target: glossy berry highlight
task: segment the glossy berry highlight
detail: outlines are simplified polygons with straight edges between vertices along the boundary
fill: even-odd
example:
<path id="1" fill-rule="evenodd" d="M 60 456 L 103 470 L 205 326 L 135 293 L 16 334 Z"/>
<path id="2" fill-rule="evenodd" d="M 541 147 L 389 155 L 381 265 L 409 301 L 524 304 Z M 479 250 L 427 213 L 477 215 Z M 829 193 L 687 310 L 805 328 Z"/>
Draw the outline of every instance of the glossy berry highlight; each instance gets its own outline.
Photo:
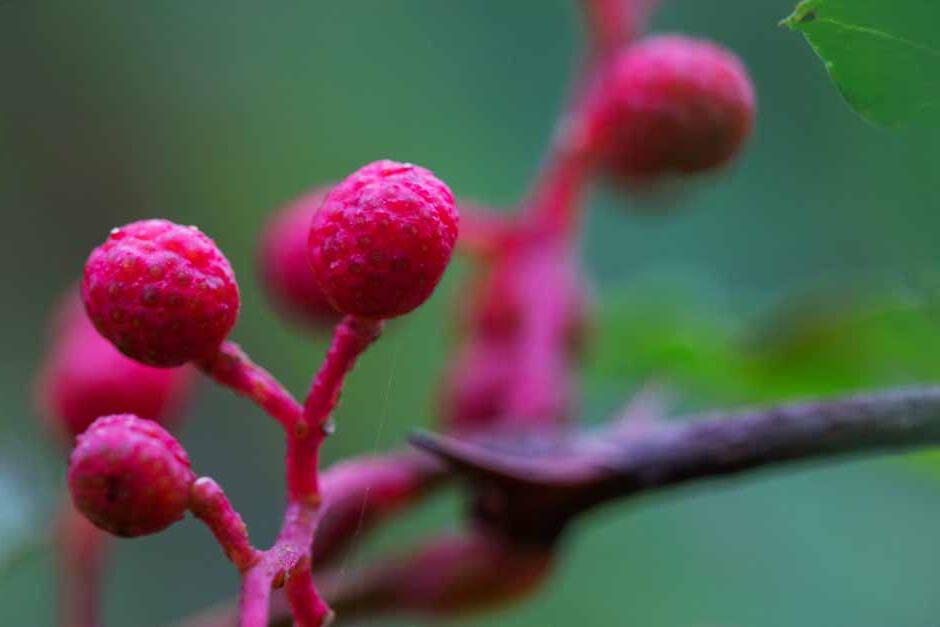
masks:
<path id="1" fill-rule="evenodd" d="M 451 258 L 458 234 L 458 213 L 451 190 L 428 170 L 414 165 L 385 160 L 372 163 L 360 169 L 332 189 L 313 218 L 308 240 L 310 261 L 319 284 L 334 307 L 345 314 L 377 319 L 391 318 L 410 312 L 428 299 L 442 276 Z"/>
<path id="2" fill-rule="evenodd" d="M 58 315 L 50 352 L 39 377 L 37 393 L 42 412 L 52 429 L 70 442 L 100 416 L 121 413 L 131 413 L 166 425 L 173 424 L 178 418 L 180 405 L 191 386 L 193 371 L 189 368 L 156 368 L 144 365 L 123 355 L 92 326 L 75 291 L 70 291 Z"/>
<path id="3" fill-rule="evenodd" d="M 212 240 L 195 227 L 178 225 L 166 220 L 144 220 L 114 229 L 106 241 L 92 252 L 86 264 L 82 286 L 82 298 L 89 316 L 97 329 L 123 353 L 145 364 L 161 367 L 177 366 L 212 353 L 228 335 L 235 323 L 239 309 L 239 292 L 233 271 L 228 261 Z"/>
<path id="4" fill-rule="evenodd" d="M 754 90 L 745 67 L 731 51 L 710 42 L 674 35 L 652 37 L 621 50 L 600 82 L 600 105 L 594 133 L 605 169 L 615 178 L 638 182 L 647 182 L 664 176 L 700 173 L 723 165 L 738 153 L 752 129 L 755 112 Z"/>
<path id="5" fill-rule="evenodd" d="M 169 433 L 157 424 L 130 414 L 120 414 L 99 418 L 80 436 L 69 460 L 68 477 L 69 488 L 75 506 L 95 525 L 118 536 L 130 537 L 150 534 L 160 531 L 183 517 L 188 505 L 189 489 L 195 477 L 185 450 Z"/>
<path id="6" fill-rule="evenodd" d="M 262 234 L 258 260 L 261 282 L 269 298 L 280 313 L 290 320 L 312 328 L 320 328 L 331 325 L 337 321 L 340 314 L 329 302 L 312 270 L 308 256 L 308 237 L 313 216 L 322 203 L 329 189 L 317 189 L 302 197 L 272 216 Z"/>

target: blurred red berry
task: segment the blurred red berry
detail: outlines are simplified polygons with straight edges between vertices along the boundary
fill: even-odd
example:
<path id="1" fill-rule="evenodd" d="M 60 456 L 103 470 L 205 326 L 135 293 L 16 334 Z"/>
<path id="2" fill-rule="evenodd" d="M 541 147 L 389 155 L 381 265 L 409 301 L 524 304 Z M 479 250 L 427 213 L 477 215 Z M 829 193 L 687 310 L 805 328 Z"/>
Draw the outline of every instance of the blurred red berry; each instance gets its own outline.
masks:
<path id="1" fill-rule="evenodd" d="M 195 479 L 187 453 L 170 434 L 157 424 L 130 414 L 100 417 L 79 437 L 69 460 L 68 481 L 73 500 L 78 510 L 97 526 L 116 535 L 130 537 L 150 534 L 162 530 L 183 517 L 188 505 L 189 487 Z"/>
<path id="2" fill-rule="evenodd" d="M 58 314 L 51 348 L 39 377 L 37 393 L 40 406 L 50 426 L 69 441 L 82 432 L 99 416 L 129 412 L 168 426 L 178 418 L 178 409 L 190 386 L 193 372 L 190 368 L 157 368 L 146 366 L 123 355 L 92 326 L 75 291 L 70 291 Z"/>
<path id="3" fill-rule="evenodd" d="M 285 317 L 313 328 L 331 326 L 340 316 L 328 301 L 315 276 L 308 257 L 308 237 L 313 216 L 320 206 L 328 190 L 317 189 L 302 197 L 271 217 L 262 235 L 259 258 L 260 274 L 263 286 L 272 302 Z"/>
<path id="4" fill-rule="evenodd" d="M 318 280 L 331 303 L 342 313 L 370 318 L 391 318 L 407 313 L 425 302 L 437 285 L 449 262 L 457 239 L 459 218 L 452 193 L 447 186 L 429 171 L 418 166 L 390 161 L 379 161 L 361 168 L 331 190 L 314 216 L 309 235 L 309 254 Z"/>
<path id="5" fill-rule="evenodd" d="M 755 113 L 755 95 L 746 68 L 732 52 L 713 43 L 674 35 L 652 37 L 624 49 L 614 60 L 601 84 L 599 111 L 594 130 L 606 170 L 614 177 L 634 182 L 648 182 L 662 176 L 698 173 L 724 164 L 737 154 L 751 131 Z"/>
<path id="6" fill-rule="evenodd" d="M 239 293 L 233 270 L 228 261 L 211 239 L 194 227 L 181 226 L 165 220 L 145 220 L 114 229 L 106 241 L 92 252 L 86 264 L 82 286 L 82 297 L 89 316 L 98 330 L 128 356 L 147 364 L 162 367 L 176 366 L 210 354 L 224 341 L 234 325 L 239 311 Z"/>

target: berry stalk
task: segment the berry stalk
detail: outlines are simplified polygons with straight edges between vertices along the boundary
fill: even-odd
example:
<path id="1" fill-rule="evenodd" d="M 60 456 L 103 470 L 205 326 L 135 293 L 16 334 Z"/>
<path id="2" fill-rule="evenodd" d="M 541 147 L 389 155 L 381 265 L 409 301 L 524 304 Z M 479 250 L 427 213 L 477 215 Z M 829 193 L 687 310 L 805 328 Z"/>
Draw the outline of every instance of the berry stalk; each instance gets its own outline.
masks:
<path id="1" fill-rule="evenodd" d="M 344 379 L 353 367 L 360 354 L 379 337 L 383 326 L 382 321 L 347 315 L 337 327 L 331 344 L 320 370 L 313 379 L 304 407 L 304 421 L 307 427 L 322 429 L 338 401 Z"/>
<path id="2" fill-rule="evenodd" d="M 578 287 L 578 273 L 572 263 L 567 245 L 547 243 L 530 252 L 524 266 L 524 280 L 517 283 L 518 296 L 525 305 L 516 338 L 518 348 L 516 362 L 517 374 L 507 394 L 505 415 L 521 425 L 537 427 L 549 427 L 564 421 L 572 414 L 574 380 L 569 337 L 581 323 L 581 293 Z"/>
<path id="3" fill-rule="evenodd" d="M 319 627 L 332 622 L 333 612 L 318 593 L 313 579 L 309 559 L 300 565 L 297 572 L 288 577 L 285 587 L 286 596 L 292 612 L 295 627 Z"/>
<path id="4" fill-rule="evenodd" d="M 240 627 L 267 627 L 269 606 L 272 587 L 280 587 L 292 578 L 300 577 L 300 583 L 291 584 L 292 588 L 300 587 L 308 579 L 311 565 L 309 557 L 311 544 L 317 521 L 318 505 L 308 502 L 292 502 L 287 506 L 281 530 L 273 546 L 262 553 L 257 561 L 244 573 L 240 603 Z M 330 614 L 326 604 L 320 598 L 314 586 L 303 586 L 308 598 L 303 605 L 298 605 L 298 611 L 317 617 L 318 622 L 300 623 L 304 626 L 318 627 L 325 624 Z"/>
<path id="5" fill-rule="evenodd" d="M 244 572 L 260 559 L 260 552 L 251 545 L 246 526 L 241 517 L 231 504 L 219 484 L 209 477 L 201 477 L 194 482 L 190 489 L 190 511 L 207 525 L 227 556 L 236 566 L 240 572 Z"/>
<path id="6" fill-rule="evenodd" d="M 251 400 L 282 425 L 287 431 L 293 430 L 302 419 L 303 408 L 295 398 L 267 371 L 253 362 L 237 344 L 231 341 L 225 341 L 212 356 L 201 359 L 198 363 L 199 368 L 208 376 L 218 383 Z"/>
<path id="7" fill-rule="evenodd" d="M 303 501 L 315 504 L 321 502 L 317 467 L 320 447 L 329 431 L 327 426 L 330 414 L 337 404 L 344 379 L 354 366 L 359 355 L 380 335 L 382 322 L 347 315 L 336 328 L 330 347 L 318 372 L 313 379 L 303 410 L 303 418 L 288 435 L 287 452 L 287 476 L 288 498 L 292 501 Z"/>
<path id="8" fill-rule="evenodd" d="M 288 503 L 281 531 L 274 545 L 260 555 L 244 574 L 240 605 L 241 627 L 257 627 L 267 625 L 271 586 L 285 585 L 296 624 L 301 627 L 317 627 L 327 623 L 332 614 L 314 586 L 311 571 L 311 549 L 317 524 L 321 501 L 318 464 L 320 447 L 329 433 L 326 426 L 330 414 L 335 407 L 346 375 L 351 371 L 358 357 L 379 335 L 383 323 L 347 315 L 336 328 L 331 345 L 318 372 L 314 378 L 304 407 L 292 408 L 287 435 L 286 472 Z"/>
<path id="9" fill-rule="evenodd" d="M 431 456 L 411 451 L 403 451 L 377 457 L 356 458 L 331 466 L 322 476 L 323 503 L 313 545 L 312 558 L 319 568 L 336 559 L 364 531 L 420 500 L 446 479 L 446 469 Z"/>
<path id="10" fill-rule="evenodd" d="M 595 150 L 594 122 L 601 104 L 598 86 L 606 69 L 618 50 L 640 35 L 644 28 L 647 16 L 652 10 L 657 0 L 582 0 L 592 43 L 592 53 L 577 76 L 572 89 L 573 97 L 566 113 L 561 116 L 549 154 L 537 178 L 527 205 L 531 222 L 551 232 L 569 232 L 573 227 L 573 217 L 578 198 L 589 178 Z"/>
<path id="11" fill-rule="evenodd" d="M 624 44 L 640 36 L 645 29 L 648 17 L 659 0 L 582 0 L 591 43 L 595 55 L 604 56 L 611 53 Z"/>

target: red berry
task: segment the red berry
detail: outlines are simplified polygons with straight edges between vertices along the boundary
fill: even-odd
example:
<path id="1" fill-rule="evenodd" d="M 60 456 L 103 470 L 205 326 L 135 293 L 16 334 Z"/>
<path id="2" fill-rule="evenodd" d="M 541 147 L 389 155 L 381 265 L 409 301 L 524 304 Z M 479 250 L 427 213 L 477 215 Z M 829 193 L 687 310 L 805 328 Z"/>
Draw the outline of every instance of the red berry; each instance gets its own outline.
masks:
<path id="1" fill-rule="evenodd" d="M 369 164 L 351 175 L 331 190 L 314 216 L 309 235 L 309 253 L 315 274 L 328 299 L 340 311 L 346 314 L 370 318 L 391 318 L 411 311 L 426 301 L 439 281 L 450 260 L 457 237 L 459 216 L 452 193 L 445 184 L 424 168 L 385 160 Z"/>
<path id="2" fill-rule="evenodd" d="M 753 88 L 745 67 L 733 53 L 712 43 L 679 36 L 657 36 L 625 48 L 613 62 L 601 88 L 601 105 L 595 128 L 606 168 L 614 176 L 628 181 L 645 182 L 665 175 L 698 173 L 722 165 L 737 153 L 752 129 L 755 107 Z"/>
<path id="3" fill-rule="evenodd" d="M 155 368 L 144 365 L 123 355 L 92 326 L 75 291 L 70 291 L 59 315 L 52 347 L 39 378 L 39 401 L 51 426 L 70 441 L 100 416 L 118 413 L 131 413 L 165 424 L 173 422 L 178 416 L 177 410 L 192 381 L 190 368 Z"/>
<path id="4" fill-rule="evenodd" d="M 338 320 L 339 314 L 329 303 L 312 270 L 308 256 L 308 236 L 313 216 L 320 206 L 328 190 L 317 189 L 300 198 L 272 217 L 262 235 L 259 262 L 261 276 L 264 288 L 275 305 L 286 317 L 315 328 L 320 328 L 331 325 Z"/>
<path id="5" fill-rule="evenodd" d="M 69 460 L 68 483 L 75 506 L 95 525 L 116 535 L 130 537 L 150 534 L 162 530 L 183 517 L 188 505 L 189 487 L 195 479 L 188 456 L 182 446 L 166 431 L 155 423 L 127 413 L 98 418 L 79 438 Z"/>
<path id="6" fill-rule="evenodd" d="M 82 297 L 89 316 L 98 330 L 128 356 L 147 364 L 162 367 L 176 366 L 212 353 L 228 335 L 236 320 L 239 308 L 239 293 L 232 267 L 211 239 L 194 227 L 181 226 L 165 220 L 145 220 L 114 229 L 106 241 L 92 252 L 86 264 L 82 286 Z"/>

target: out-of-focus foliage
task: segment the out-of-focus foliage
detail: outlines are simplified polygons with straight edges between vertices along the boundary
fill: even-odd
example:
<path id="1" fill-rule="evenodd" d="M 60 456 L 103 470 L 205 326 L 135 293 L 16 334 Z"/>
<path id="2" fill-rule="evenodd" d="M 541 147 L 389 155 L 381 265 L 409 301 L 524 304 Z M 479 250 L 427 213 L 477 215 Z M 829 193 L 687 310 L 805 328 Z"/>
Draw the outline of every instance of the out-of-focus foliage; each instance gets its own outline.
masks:
<path id="1" fill-rule="evenodd" d="M 679 293 L 623 295 L 606 306 L 598 333 L 603 339 L 592 362 L 590 380 L 597 385 L 618 386 L 622 396 L 624 381 L 657 380 L 691 395 L 697 405 L 707 402 L 753 402 L 835 394 L 882 386 L 910 384 L 940 380 L 940 301 L 935 293 L 880 295 L 835 290 L 791 299 L 750 319 L 736 319 L 732 312 L 716 310 Z"/>
<path id="2" fill-rule="evenodd" d="M 782 23 L 804 34 L 812 47 L 822 59 L 830 75 L 847 101 L 863 116 L 876 123 L 891 126 L 914 124 L 940 125 L 940 74 L 936 70 L 940 57 L 940 4 L 932 0 L 805 0 L 799 4 L 793 14 Z"/>

